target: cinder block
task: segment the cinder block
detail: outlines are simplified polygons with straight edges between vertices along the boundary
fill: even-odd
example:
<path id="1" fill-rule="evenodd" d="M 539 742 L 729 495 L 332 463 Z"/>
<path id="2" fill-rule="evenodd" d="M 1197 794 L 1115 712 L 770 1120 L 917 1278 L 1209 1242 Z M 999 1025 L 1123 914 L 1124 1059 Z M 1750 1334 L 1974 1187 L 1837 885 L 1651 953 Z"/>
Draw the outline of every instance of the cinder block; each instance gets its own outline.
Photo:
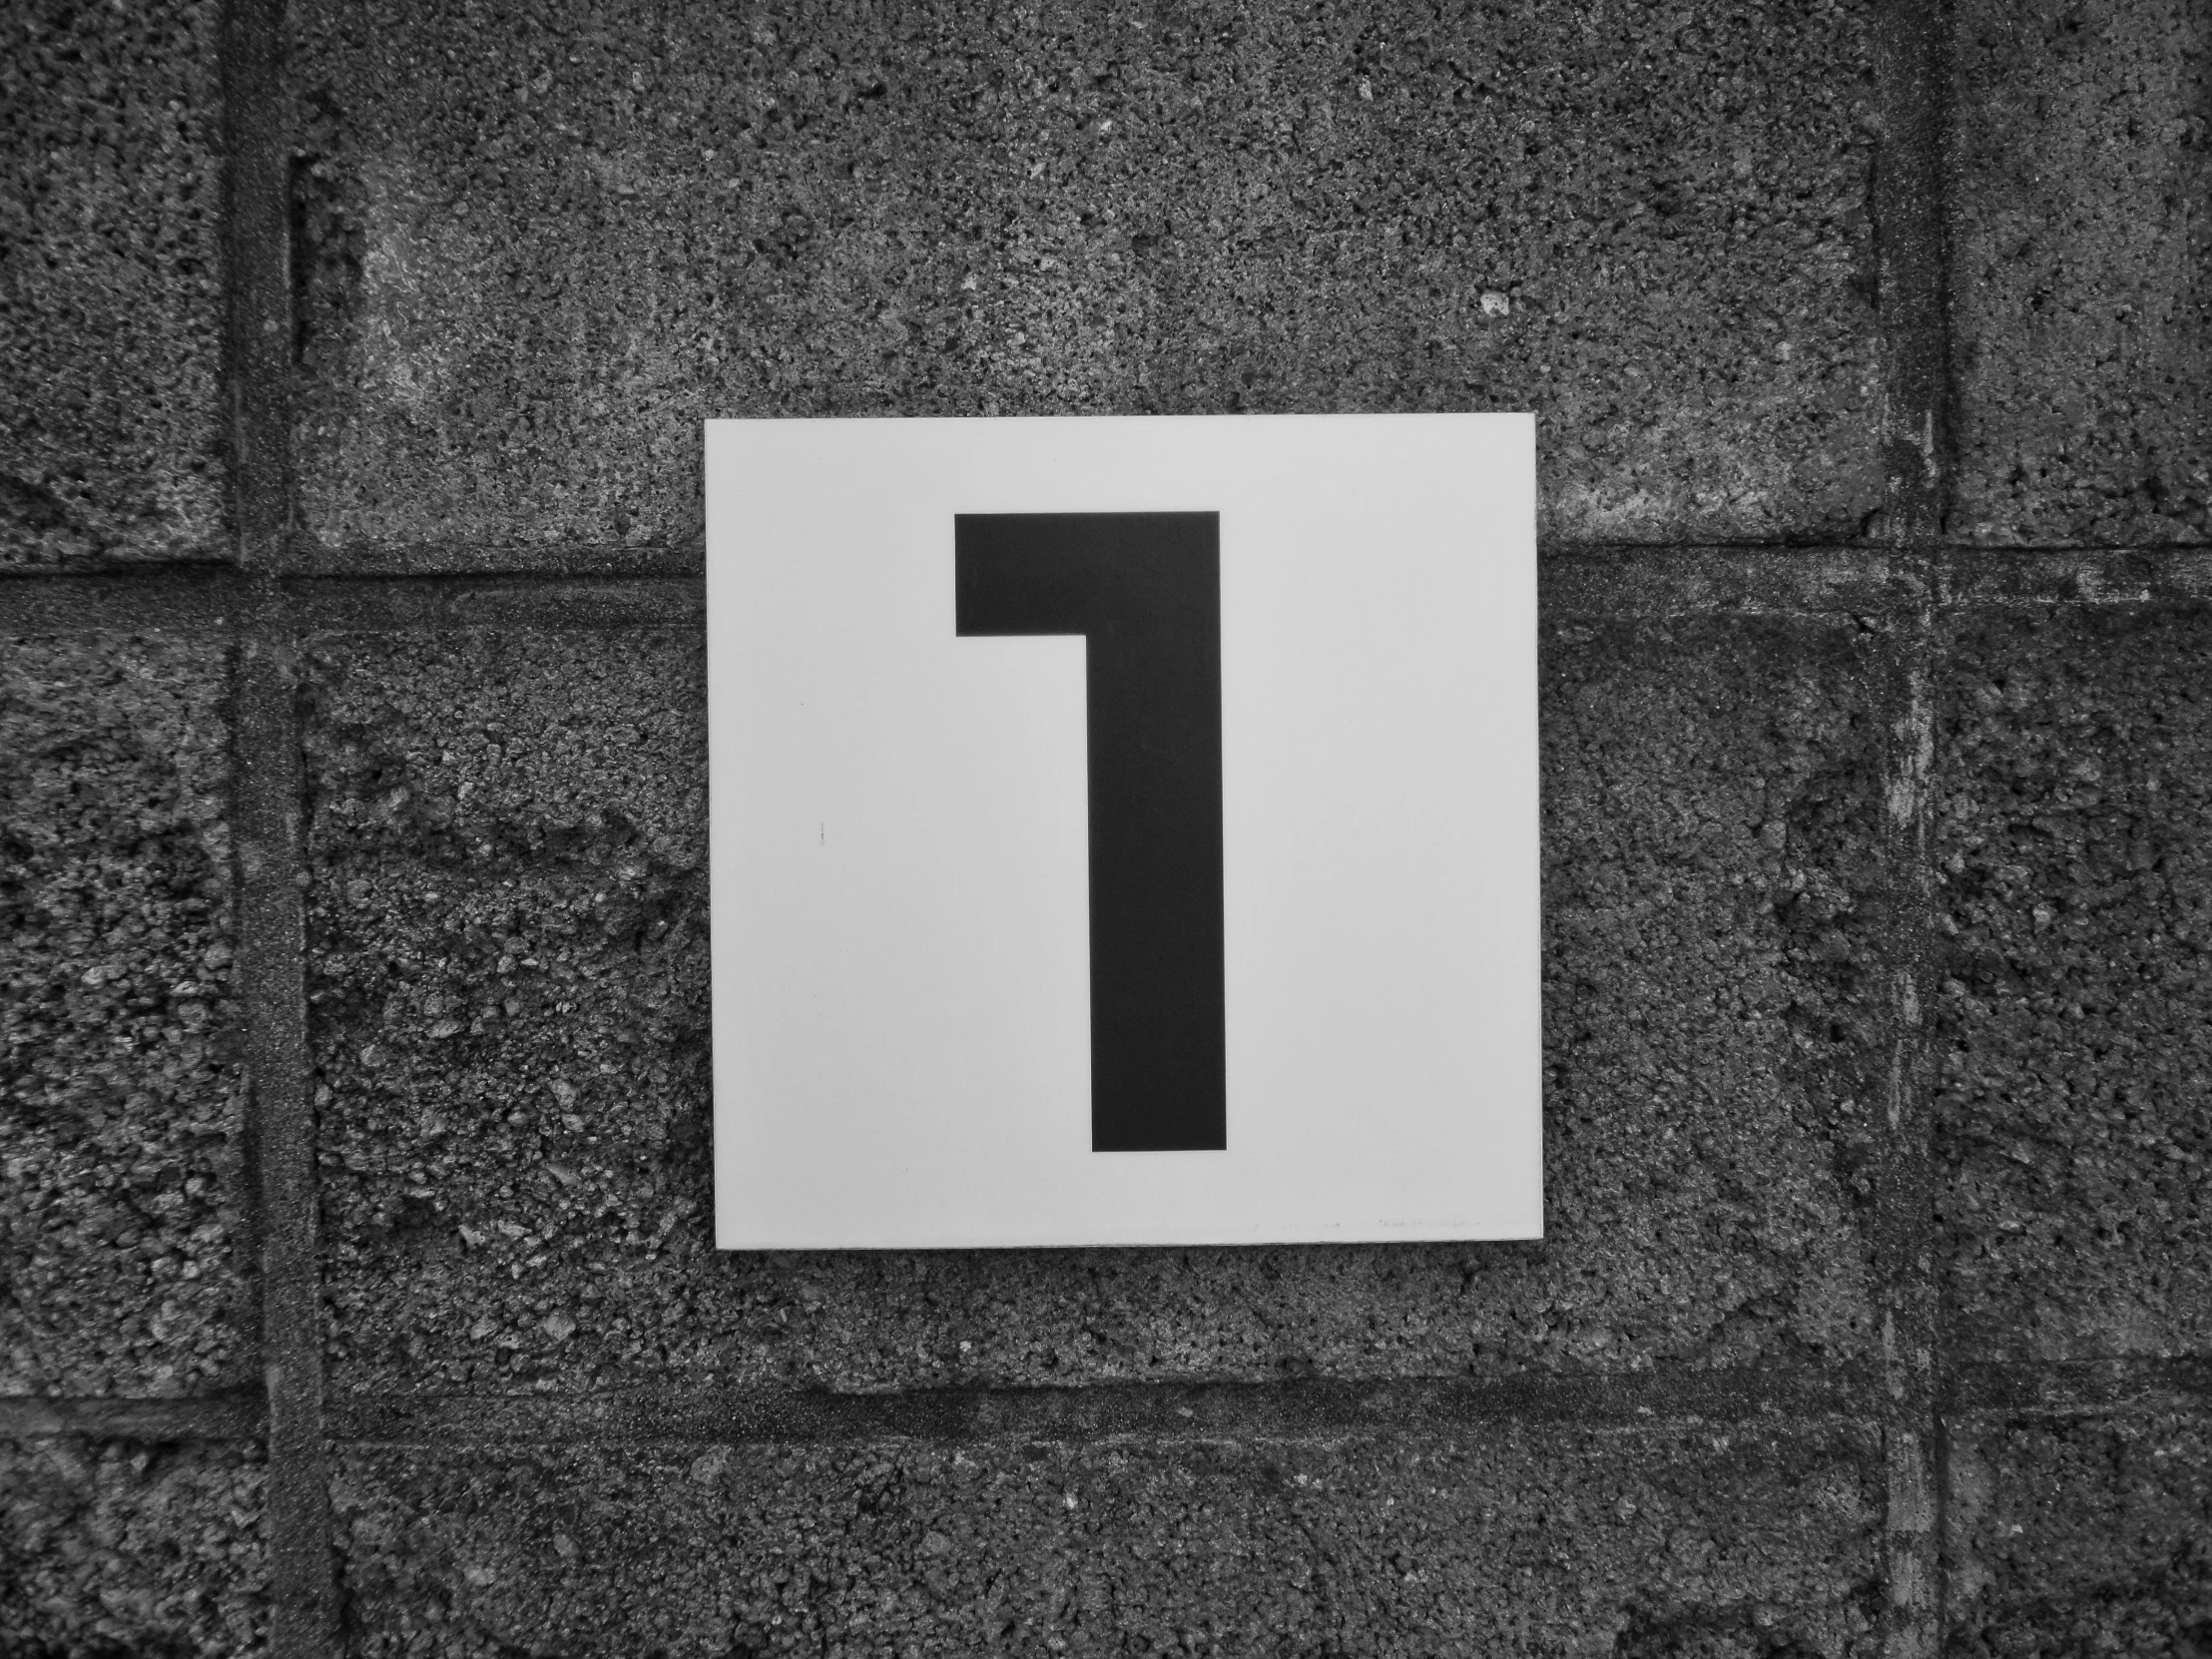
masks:
<path id="1" fill-rule="evenodd" d="M 216 37 L 220 7 L 211 0 L 157 0 L 112 7 L 37 0 L 10 7 L 0 37 L 0 566 L 111 557 L 133 559 L 222 557 L 225 526 L 221 386 L 220 113 Z"/>
<path id="2" fill-rule="evenodd" d="M 2181 1656 L 2203 1651 L 2212 1633 L 2212 1438 L 2202 1417 L 2152 1416 L 1973 1422 L 1954 1426 L 1948 1519 L 1948 1651 L 1965 1659 L 2084 1653 Z"/>
<path id="3" fill-rule="evenodd" d="M 1872 1640 L 1883 1494 L 1867 1448 L 1855 1433 L 1529 1431 L 1502 1424 L 1481 1434 L 1288 1442 L 1230 1436 L 1095 1446 L 1025 1443 L 345 1450 L 335 1479 L 342 1571 L 363 1654 L 559 1651 L 580 1656 L 645 1652 L 1195 1653 L 1844 1655 Z"/>
<path id="4" fill-rule="evenodd" d="M 112 637 L 0 641 L 0 1393 L 177 1394 L 227 1382 L 241 1366 L 238 1143 L 244 1095 L 230 991 L 233 947 L 226 662 L 222 647 Z"/>
<path id="5" fill-rule="evenodd" d="M 1155 15 L 1060 3 L 1020 14 L 965 0 L 855 11 L 797 0 L 741 10 L 703 0 L 635 12 L 317 2 L 293 7 L 288 61 L 299 101 L 305 389 L 297 405 L 302 519 L 333 567 L 469 567 L 697 556 L 703 416 L 1535 408 L 1539 415 L 1545 534 L 1573 540 L 1854 536 L 1880 503 L 1878 327 L 1868 204 L 1874 129 L 1869 6 L 1814 0 L 1704 15 L 1661 4 L 1420 6 L 1181 7 Z"/>
<path id="6" fill-rule="evenodd" d="M 2192 0 L 1967 0 L 1954 23 L 1954 118 L 1949 199 L 1960 420 L 1959 474 L 1953 528 L 1975 539 L 2065 545 L 2203 541 L 2212 530 L 2212 16 Z"/>
<path id="7" fill-rule="evenodd" d="M 261 1526 L 263 1474 L 259 1449 L 247 1445 L 144 1443 L 59 1438 L 0 1444 L 0 1650 L 12 1655 L 159 1655 L 181 1659 L 251 1659 L 264 1649 L 267 1576 Z"/>
<path id="8" fill-rule="evenodd" d="M 2212 610 L 2132 607 L 1967 615 L 1954 624 L 1940 697 L 1936 825 L 1937 972 L 1929 1026 L 1941 1069 L 1936 1100 L 1951 1347 L 1960 1359 L 2065 1359 L 2206 1352 L 2212 1337 L 2212 701 L 2200 668 L 2212 646 Z"/>
<path id="9" fill-rule="evenodd" d="M 1881 729 L 1869 702 L 1867 636 L 1823 623 L 1754 622 L 1552 630 L 1545 672 L 1549 1240 L 1541 1245 L 721 1256 L 712 1249 L 702 651 L 695 635 L 490 635 L 335 639 L 313 665 L 310 1012 L 319 1101 L 330 1354 L 336 1387 L 396 1391 L 602 1390 L 660 1379 L 866 1388 L 1179 1377 L 1385 1376 L 1855 1361 L 1871 1348 L 1865 1164 L 1888 1064 L 1878 971 Z"/>

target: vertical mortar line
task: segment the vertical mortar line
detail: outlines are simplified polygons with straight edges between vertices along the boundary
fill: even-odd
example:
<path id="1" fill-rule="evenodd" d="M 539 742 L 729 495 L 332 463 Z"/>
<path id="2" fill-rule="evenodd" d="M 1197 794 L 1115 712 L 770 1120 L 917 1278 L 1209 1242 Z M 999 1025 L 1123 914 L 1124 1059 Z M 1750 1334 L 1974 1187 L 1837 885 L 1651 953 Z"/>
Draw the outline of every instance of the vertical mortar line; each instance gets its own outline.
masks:
<path id="1" fill-rule="evenodd" d="M 220 46 L 226 156 L 223 205 L 227 296 L 225 368 L 234 534 L 240 562 L 250 571 L 275 571 L 282 560 L 291 510 L 287 389 L 292 351 L 288 180 L 280 70 L 282 0 L 227 0 L 222 17 Z"/>
<path id="2" fill-rule="evenodd" d="M 324 1437 L 314 1132 L 305 1012 L 305 919 L 301 758 L 294 631 L 282 596 L 265 591 L 248 621 L 237 668 L 238 845 L 240 893 L 240 985 L 250 1079 L 250 1167 L 260 1251 L 262 1354 L 267 1402 L 268 1460 L 265 1522 L 271 1581 L 270 1650 L 275 1659 L 308 1659 L 334 1651 L 336 1606 Z"/>
<path id="3" fill-rule="evenodd" d="M 236 556 L 250 579 L 234 673 L 238 977 L 249 1077 L 246 1159 L 260 1287 L 260 1345 L 267 1401 L 267 1480 L 264 1525 L 270 1576 L 269 1648 L 274 1659 L 316 1659 L 335 1650 L 335 1592 L 324 1446 L 313 1130 L 304 1005 L 304 879 L 295 631 L 277 580 L 287 560 L 292 498 L 288 396 L 292 346 L 286 107 L 280 82 L 283 0 L 224 0 L 220 34 L 226 163 L 223 214 L 228 304 L 225 373 Z"/>
<path id="4" fill-rule="evenodd" d="M 1936 662 L 1936 557 L 1920 560 L 1921 607 L 1903 622 L 1893 667 L 1886 845 L 1889 921 L 1885 966 L 1893 976 L 1893 1043 L 1878 1181 L 1876 1254 L 1881 1303 L 1888 1507 L 1884 1547 L 1891 1599 L 1884 1647 L 1896 1659 L 1934 1659 L 1944 1642 L 1942 1555 L 1944 1472 L 1937 1370 L 1938 1325 L 1932 1080 L 1922 1021 L 1932 922 L 1933 881 L 1929 858 Z M 1948 105 L 1949 17 L 1947 0 L 1875 0 L 1878 141 L 1873 212 L 1884 378 L 1879 440 L 1886 471 L 1881 536 L 1903 548 L 1935 542 L 1944 533 L 1953 463 L 1943 156 Z"/>
<path id="5" fill-rule="evenodd" d="M 1941 536 L 1947 517 L 1954 450 L 1947 294 L 1948 274 L 1943 157 L 1948 106 L 1949 16 L 1947 0 L 1876 0 L 1875 45 L 1879 138 L 1872 189 L 1878 314 L 1882 340 L 1883 384 L 1878 435 L 1886 475 L 1881 534 L 1892 543 L 1924 542 Z"/>
<path id="6" fill-rule="evenodd" d="M 1888 1493 L 1883 1549 L 1890 1594 L 1885 1650 L 1896 1659 L 1933 1659 L 1942 1645 L 1940 1422 L 1938 1416 L 1936 1252 L 1929 1049 L 1924 1030 L 1933 889 L 1929 859 L 1935 729 L 1934 691 L 1936 615 L 1932 599 L 1896 620 L 1884 707 L 1886 715 L 1885 924 L 1882 969 L 1888 974 L 1891 1033 L 1886 1097 L 1878 1134 L 1875 1258 L 1880 1310 L 1883 1389 L 1881 1406 Z"/>

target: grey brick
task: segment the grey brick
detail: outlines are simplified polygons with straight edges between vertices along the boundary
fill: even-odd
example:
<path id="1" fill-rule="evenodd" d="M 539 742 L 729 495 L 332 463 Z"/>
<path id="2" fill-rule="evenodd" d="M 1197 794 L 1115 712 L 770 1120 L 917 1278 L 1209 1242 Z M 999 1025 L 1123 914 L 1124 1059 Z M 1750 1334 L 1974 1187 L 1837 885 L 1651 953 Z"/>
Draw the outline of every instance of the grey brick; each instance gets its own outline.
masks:
<path id="1" fill-rule="evenodd" d="M 120 1442 L 67 1438 L 0 1444 L 0 1651 L 30 1659 L 128 1654 L 177 1659 L 247 1659 L 264 1651 L 266 1555 L 261 1535 L 263 1472 L 258 1447 Z"/>
<path id="2" fill-rule="evenodd" d="M 0 565 L 114 558 L 220 557 L 225 520 L 221 397 L 220 113 L 214 0 L 157 0 L 112 7 L 37 0 L 10 8 L 0 31 Z"/>
<path id="3" fill-rule="evenodd" d="M 1941 1067 L 1936 1103 L 1951 1342 L 1960 1359 L 2067 1359 L 2205 1352 L 2212 1337 L 2212 1040 L 2204 1014 L 2212 993 L 2212 854 L 2203 831 L 2212 798 L 2212 711 L 2200 667 L 2212 645 L 2212 611 L 2183 607 L 1967 615 L 1954 626 L 1940 699 L 1936 835 L 1939 985 L 1930 1015 Z"/>
<path id="4" fill-rule="evenodd" d="M 1697 16 L 1669 6 L 1480 5 L 1443 20 L 1416 6 L 1212 4 L 1143 16 L 1069 4 L 1021 13 L 960 0 L 866 11 L 795 1 L 762 9 L 380 4 L 294 7 L 290 60 L 300 96 L 307 389 L 297 405 L 303 517 L 326 563 L 351 568 L 695 558 L 701 523 L 698 422 L 705 416 L 1536 408 L 1540 418 L 1545 533 L 1582 540 L 1852 536 L 1882 501 L 1875 431 L 1881 378 L 1867 210 L 1874 125 L 1868 7 L 1803 0 Z"/>
<path id="5" fill-rule="evenodd" d="M 1955 21 L 1951 215 L 1961 439 L 1955 527 L 1975 539 L 2067 545 L 2203 541 L 2212 530 L 2212 15 L 2192 0 L 1968 0 Z"/>
<path id="6" fill-rule="evenodd" d="M 1502 1426 L 1482 1435 L 1299 1443 L 1228 1437 L 1089 1446 L 1027 1443 L 469 1449 L 347 1449 L 335 1485 L 345 1579 L 364 1655 L 562 1653 L 778 1654 L 1172 1653 L 1844 1655 L 1871 1651 L 1882 1490 L 1856 1433 L 1525 1431 Z"/>
<path id="7" fill-rule="evenodd" d="M 587 1390 L 655 1381 L 799 1382 L 847 1388 L 1181 1377 L 1378 1376 L 1851 1361 L 1870 1351 L 1863 1167 L 1888 1061 L 1869 950 L 1882 794 L 1862 635 L 1820 624 L 1755 623 L 1556 633 L 1546 662 L 1550 1240 L 1541 1246 L 719 1255 L 712 1249 L 701 649 L 693 636 L 473 635 L 335 640 L 318 656 L 310 727 L 312 1034 L 320 1107 L 330 1357 L 337 1386 L 391 1391 Z"/>
<path id="8" fill-rule="evenodd" d="M 244 1094 L 230 986 L 233 943 L 226 663 L 223 649 L 171 640 L 91 638 L 0 641 L 0 1392 L 181 1393 L 229 1382 L 251 1358 L 240 1351 L 238 1142 Z"/>
<path id="9" fill-rule="evenodd" d="M 1976 1422 L 1954 1429 L 1949 1514 L 1949 1653 L 1964 1659 L 2016 1659 L 2063 1654 L 2194 1655 L 2212 1645 L 2212 1438 L 2203 1419 L 2168 1416 Z"/>

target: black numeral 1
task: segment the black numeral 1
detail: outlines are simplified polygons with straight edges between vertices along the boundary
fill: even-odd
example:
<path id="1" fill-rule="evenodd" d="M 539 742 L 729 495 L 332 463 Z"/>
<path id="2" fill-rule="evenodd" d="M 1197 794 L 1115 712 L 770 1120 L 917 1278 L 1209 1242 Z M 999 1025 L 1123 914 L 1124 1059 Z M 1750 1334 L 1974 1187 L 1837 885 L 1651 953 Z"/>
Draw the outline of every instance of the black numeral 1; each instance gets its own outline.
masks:
<path id="1" fill-rule="evenodd" d="M 1092 1132 L 1095 1151 L 1223 1150 L 1226 1146 L 1226 1085 L 1219 533 L 1217 513 L 958 515 L 955 521 L 956 630 L 962 636 L 1081 634 L 1086 638 Z"/>

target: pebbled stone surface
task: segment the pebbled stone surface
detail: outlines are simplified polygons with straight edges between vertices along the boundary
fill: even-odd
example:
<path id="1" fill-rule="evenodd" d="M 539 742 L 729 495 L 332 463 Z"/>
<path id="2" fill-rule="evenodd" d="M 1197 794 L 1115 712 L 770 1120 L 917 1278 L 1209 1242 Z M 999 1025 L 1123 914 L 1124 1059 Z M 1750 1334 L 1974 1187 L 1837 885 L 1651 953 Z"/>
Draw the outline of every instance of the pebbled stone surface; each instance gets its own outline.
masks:
<path id="1" fill-rule="evenodd" d="M 1937 989 L 1929 1024 L 1941 1067 L 1937 1097 L 1938 1210 L 1953 1350 L 1959 1359 L 2065 1359 L 2208 1352 L 2212 1339 L 2212 1047 L 2204 1016 L 2212 985 L 2212 857 L 2204 830 L 2212 805 L 2212 702 L 2199 667 L 2212 649 L 2212 610 L 2196 606 L 1968 614 L 1953 624 L 1938 717 L 1935 834 Z"/>
<path id="2" fill-rule="evenodd" d="M 341 1454 L 335 1489 L 343 1573 L 363 1655 L 664 1654 L 1287 1653 L 1804 1656 L 1872 1653 L 1882 1489 L 1868 1449 L 1851 1434 L 1529 1431 L 1503 1427 L 1482 1436 L 1290 1442 L 1202 1438 L 1079 1447 L 1050 1443 L 467 1449 L 356 1448 Z"/>
<path id="3" fill-rule="evenodd" d="M 244 1097 L 230 987 L 233 944 L 226 659 L 222 648 L 146 637 L 0 640 L 0 1393 L 178 1394 L 228 1382 L 241 1364 L 238 1146 Z"/>
<path id="4" fill-rule="evenodd" d="M 2212 535 L 2212 15 L 2195 0 L 1968 0 L 1953 26 L 1954 121 L 1949 198 L 1961 440 L 1953 528 L 1980 540 L 2073 544 L 2203 541 Z"/>
<path id="5" fill-rule="evenodd" d="M 1874 140 L 1869 6 L 1778 0 L 1693 12 L 1665 4 L 1420 7 L 1341 4 L 1000 8 L 962 0 L 870 9 L 792 0 L 742 11 L 697 0 L 656 8 L 378 3 L 292 7 L 288 63 L 297 98 L 304 387 L 296 405 L 302 522 L 336 568 L 456 568 L 698 558 L 700 419 L 715 416 L 1535 408 L 1540 417 L 1545 534 L 1594 540 L 1854 536 L 1880 504 L 1878 326 L 1867 207 Z"/>
<path id="6" fill-rule="evenodd" d="M 212 0 L 135 0 L 126 7 L 25 0 L 0 20 L 0 566 L 111 558 L 221 557 L 224 520 L 219 87 L 216 38 L 219 8 Z"/>
<path id="7" fill-rule="evenodd" d="M 2073 1654 L 2152 1655 L 2184 1659 L 2212 1650 L 2212 1436 L 2203 1417 L 2158 1416 L 1979 1422 L 1954 1429 L 1949 1510 L 1949 1654 L 1959 1659 L 2026 1659 Z"/>
<path id="8" fill-rule="evenodd" d="M 1154 1379 L 1502 1374 L 1523 1369 L 1826 1364 L 1866 1358 L 1872 1332 L 1863 1169 L 1887 1059 L 1864 936 L 1878 917 L 1879 732 L 1868 703 L 1869 637 L 1830 625 L 1752 622 L 1641 629 L 1554 628 L 1545 657 L 1549 1242 L 1524 1245 L 947 1253 L 719 1254 L 712 1249 L 702 654 L 694 635 L 483 634 L 331 639 L 314 657 L 308 735 L 312 1046 L 318 1086 L 329 1355 L 337 1387 L 403 1392 L 609 1389 L 655 1382 L 790 1382 L 845 1389 Z"/>
<path id="9" fill-rule="evenodd" d="M 192 1446 L 62 1438 L 0 1444 L 0 1651 L 24 1659 L 104 1659 L 111 1655 L 142 1655 L 149 1659 L 247 1659 L 264 1651 L 266 1552 L 261 1533 L 263 1473 L 259 1448 L 221 1444 Z"/>

